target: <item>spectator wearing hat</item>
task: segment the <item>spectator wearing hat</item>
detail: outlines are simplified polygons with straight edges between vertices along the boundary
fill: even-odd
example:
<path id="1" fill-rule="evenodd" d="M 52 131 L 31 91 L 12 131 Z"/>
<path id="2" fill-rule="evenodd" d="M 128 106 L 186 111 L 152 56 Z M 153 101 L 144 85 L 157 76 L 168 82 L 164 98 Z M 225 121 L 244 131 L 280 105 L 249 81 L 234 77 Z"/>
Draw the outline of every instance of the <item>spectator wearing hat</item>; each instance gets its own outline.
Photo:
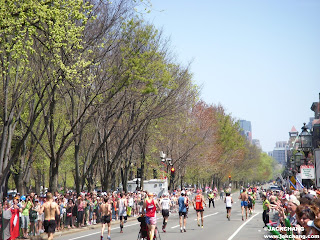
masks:
<path id="1" fill-rule="evenodd" d="M 23 238 L 27 239 L 28 237 L 28 228 L 30 220 L 29 217 L 29 212 L 33 205 L 32 201 L 31 201 L 29 196 L 25 197 L 26 196 L 22 196 L 21 199 L 22 200 L 21 204 L 22 208 L 21 219 L 21 227 L 23 235 Z"/>
<path id="2" fill-rule="evenodd" d="M 291 226 L 295 226 L 297 223 L 297 217 L 296 212 L 297 208 L 300 204 L 300 202 L 296 199 L 293 198 L 292 200 L 289 200 L 287 209 L 288 211 L 288 218 L 290 222 Z"/>

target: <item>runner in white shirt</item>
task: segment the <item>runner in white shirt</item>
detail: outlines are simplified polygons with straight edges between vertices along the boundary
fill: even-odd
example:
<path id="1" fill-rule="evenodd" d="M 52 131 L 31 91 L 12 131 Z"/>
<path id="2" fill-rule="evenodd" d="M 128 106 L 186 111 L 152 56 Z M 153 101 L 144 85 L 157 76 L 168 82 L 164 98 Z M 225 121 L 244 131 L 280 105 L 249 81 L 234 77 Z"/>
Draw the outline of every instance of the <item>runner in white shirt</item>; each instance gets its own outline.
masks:
<path id="1" fill-rule="evenodd" d="M 160 204 L 162 209 L 163 223 L 162 228 L 163 232 L 166 232 L 165 228 L 166 228 L 167 223 L 169 215 L 169 210 L 171 206 L 171 201 L 168 196 L 168 194 L 163 194 L 163 198 L 160 200 Z"/>
<path id="2" fill-rule="evenodd" d="M 226 196 L 224 202 L 226 203 L 227 217 L 230 222 L 231 213 L 231 210 L 233 201 L 231 196 L 230 195 L 229 191 L 227 194 L 226 192 Z"/>

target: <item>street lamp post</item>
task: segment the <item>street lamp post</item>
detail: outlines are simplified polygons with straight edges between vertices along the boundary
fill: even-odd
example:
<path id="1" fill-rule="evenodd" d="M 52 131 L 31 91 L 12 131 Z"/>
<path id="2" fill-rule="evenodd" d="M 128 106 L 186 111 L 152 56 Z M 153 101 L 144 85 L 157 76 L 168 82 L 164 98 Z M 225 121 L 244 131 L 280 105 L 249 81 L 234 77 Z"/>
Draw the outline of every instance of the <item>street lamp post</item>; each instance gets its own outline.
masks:
<path id="1" fill-rule="evenodd" d="M 171 158 L 167 158 L 165 153 L 162 151 L 160 151 L 160 158 L 162 163 L 166 165 L 166 172 L 167 174 L 169 170 L 169 166 L 170 168 L 173 167 L 172 160 Z M 173 177 L 171 173 L 170 179 L 170 183 L 169 190 L 173 184 Z"/>
<path id="2" fill-rule="evenodd" d="M 309 153 L 312 149 L 312 132 L 311 134 L 309 130 L 308 132 L 308 129 L 306 125 L 306 123 L 303 124 L 305 125 L 301 128 L 302 130 L 302 131 L 299 136 L 300 147 L 305 154 L 306 159 L 308 156 L 308 151 Z"/>
<path id="3" fill-rule="evenodd" d="M 303 131 L 299 134 L 299 138 L 300 148 L 303 152 L 305 154 L 301 154 L 303 158 L 304 162 L 304 164 L 309 164 L 308 162 L 309 154 L 312 150 L 312 134 L 308 129 L 306 125 L 306 123 L 303 124 L 305 125 L 301 128 L 302 130 Z M 303 183 L 304 181 L 306 185 L 308 187 L 310 187 L 311 184 L 310 179 L 302 179 Z"/>

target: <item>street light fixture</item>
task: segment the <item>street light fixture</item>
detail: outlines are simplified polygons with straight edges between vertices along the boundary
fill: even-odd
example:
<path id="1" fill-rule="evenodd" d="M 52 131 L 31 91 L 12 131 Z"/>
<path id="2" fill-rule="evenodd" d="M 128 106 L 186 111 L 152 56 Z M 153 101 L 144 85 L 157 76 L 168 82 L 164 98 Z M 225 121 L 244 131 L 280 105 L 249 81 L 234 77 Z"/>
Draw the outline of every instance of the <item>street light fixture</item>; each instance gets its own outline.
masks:
<path id="1" fill-rule="evenodd" d="M 304 152 L 309 151 L 312 149 L 312 135 L 308 129 L 306 125 L 306 123 L 303 124 L 305 125 L 301 128 L 302 130 L 302 131 L 299 136 L 300 147 Z"/>

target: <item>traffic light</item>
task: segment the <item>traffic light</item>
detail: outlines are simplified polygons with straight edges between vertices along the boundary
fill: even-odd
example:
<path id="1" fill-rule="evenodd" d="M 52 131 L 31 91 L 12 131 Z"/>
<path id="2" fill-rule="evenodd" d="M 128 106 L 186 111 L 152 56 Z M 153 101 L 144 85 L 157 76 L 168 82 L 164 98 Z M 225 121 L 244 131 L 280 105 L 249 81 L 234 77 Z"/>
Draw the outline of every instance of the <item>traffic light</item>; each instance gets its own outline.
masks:
<path id="1" fill-rule="evenodd" d="M 175 168 L 173 166 L 171 169 L 171 178 L 174 179 L 175 175 Z"/>
<path id="2" fill-rule="evenodd" d="M 231 175 L 229 175 L 228 179 L 229 177 L 229 184 L 231 181 Z"/>
<path id="3" fill-rule="evenodd" d="M 153 169 L 153 178 L 156 179 L 157 179 L 157 170 L 155 169 Z"/>
<path id="4" fill-rule="evenodd" d="M 142 176 L 141 168 L 137 168 L 137 178 L 141 178 Z"/>

